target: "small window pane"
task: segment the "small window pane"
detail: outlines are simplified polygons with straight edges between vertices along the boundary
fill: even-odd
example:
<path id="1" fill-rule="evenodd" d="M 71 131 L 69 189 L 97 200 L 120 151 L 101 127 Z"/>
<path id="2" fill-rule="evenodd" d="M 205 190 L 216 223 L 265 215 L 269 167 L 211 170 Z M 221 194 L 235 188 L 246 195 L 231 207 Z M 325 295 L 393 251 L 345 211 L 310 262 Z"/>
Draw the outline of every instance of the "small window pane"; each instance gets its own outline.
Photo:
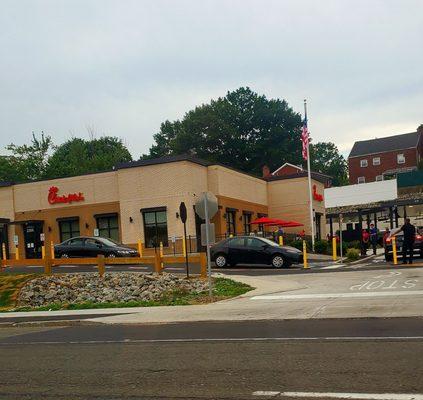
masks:
<path id="1" fill-rule="evenodd" d="M 166 223 L 167 221 L 166 215 L 166 211 L 156 212 L 157 223 Z"/>
<path id="2" fill-rule="evenodd" d="M 373 165 L 380 165 L 380 157 L 374 157 L 373 160 Z"/>
<path id="3" fill-rule="evenodd" d="M 145 212 L 144 215 L 144 221 L 146 225 L 149 224 L 155 224 L 155 212 Z"/>

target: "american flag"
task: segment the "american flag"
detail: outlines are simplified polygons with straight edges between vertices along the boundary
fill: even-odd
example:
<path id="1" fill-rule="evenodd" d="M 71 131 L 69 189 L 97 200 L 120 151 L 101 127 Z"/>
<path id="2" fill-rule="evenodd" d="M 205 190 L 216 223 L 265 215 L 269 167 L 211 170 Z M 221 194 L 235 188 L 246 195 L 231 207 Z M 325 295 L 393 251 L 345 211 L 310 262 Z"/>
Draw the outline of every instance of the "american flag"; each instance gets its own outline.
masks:
<path id="1" fill-rule="evenodd" d="M 304 160 L 306 160 L 308 159 L 308 155 L 307 148 L 309 140 L 309 134 L 307 124 L 307 120 L 306 117 L 303 121 L 302 134 L 301 133 L 302 149 L 302 155 Z"/>

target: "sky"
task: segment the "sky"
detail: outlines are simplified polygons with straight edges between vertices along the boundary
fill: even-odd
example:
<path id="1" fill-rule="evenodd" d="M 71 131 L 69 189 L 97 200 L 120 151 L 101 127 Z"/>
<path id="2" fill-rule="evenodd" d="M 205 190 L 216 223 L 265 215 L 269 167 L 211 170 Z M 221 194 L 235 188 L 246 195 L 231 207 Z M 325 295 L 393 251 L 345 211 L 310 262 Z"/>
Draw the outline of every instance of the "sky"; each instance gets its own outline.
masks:
<path id="1" fill-rule="evenodd" d="M 371 0 L 279 1 L 136 0 L 67 0 L 37 1 L 1 0 L 0 29 L 0 153 L 8 143 L 29 143 L 32 132 L 50 134 L 57 145 L 73 137 L 89 138 L 89 131 L 100 137 L 105 134 L 121 137 L 135 159 L 148 150 L 163 121 L 182 119 L 187 111 L 244 85 L 253 90 L 268 97 L 285 99 L 296 112 L 303 112 L 303 98 L 308 100 L 309 128 L 314 141 L 330 141 L 335 143 L 343 154 L 347 155 L 355 141 L 415 131 L 423 121 L 423 0 Z"/>

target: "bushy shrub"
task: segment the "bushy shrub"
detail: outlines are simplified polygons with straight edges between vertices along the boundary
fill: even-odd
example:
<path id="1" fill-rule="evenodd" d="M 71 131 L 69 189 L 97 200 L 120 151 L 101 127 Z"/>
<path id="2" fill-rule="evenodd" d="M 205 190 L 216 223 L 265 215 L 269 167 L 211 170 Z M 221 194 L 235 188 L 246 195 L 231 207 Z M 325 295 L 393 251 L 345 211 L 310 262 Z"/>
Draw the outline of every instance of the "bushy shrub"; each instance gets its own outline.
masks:
<path id="1" fill-rule="evenodd" d="M 361 247 L 360 242 L 361 241 L 358 240 L 354 241 L 348 242 L 346 243 L 347 245 L 347 249 L 352 248 L 360 250 Z"/>
<path id="2" fill-rule="evenodd" d="M 353 248 L 349 248 L 347 251 L 346 255 L 348 260 L 350 261 L 354 261 L 359 259 L 360 255 L 360 251 L 357 249 Z"/>
<path id="3" fill-rule="evenodd" d="M 293 247 L 294 247 L 302 251 L 303 251 L 303 241 L 301 240 L 294 240 L 286 244 Z M 311 241 L 307 240 L 306 241 L 307 251 L 311 251 Z"/>
<path id="4" fill-rule="evenodd" d="M 328 252 L 329 247 L 329 243 L 325 240 L 317 240 L 315 243 L 315 252 L 319 254 L 327 254 Z"/>

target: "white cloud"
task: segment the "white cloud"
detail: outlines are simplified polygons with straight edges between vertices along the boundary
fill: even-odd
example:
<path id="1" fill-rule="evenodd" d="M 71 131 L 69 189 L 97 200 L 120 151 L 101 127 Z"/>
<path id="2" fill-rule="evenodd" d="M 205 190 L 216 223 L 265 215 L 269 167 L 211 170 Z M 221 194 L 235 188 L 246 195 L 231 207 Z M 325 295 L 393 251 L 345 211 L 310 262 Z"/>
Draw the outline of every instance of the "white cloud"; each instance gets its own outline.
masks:
<path id="1" fill-rule="evenodd" d="M 420 0 L 396 1 L 240 1 L 165 1 L 161 0 L 141 1 L 76 1 L 4 1 L 0 18 L 0 46 L 3 56 L 0 65 L 0 148 L 11 142 L 23 143 L 28 141 L 32 130 L 49 132 L 58 144 L 68 138 L 70 130 L 76 135 L 86 136 L 86 125 L 94 126 L 97 131 L 123 137 L 136 158 L 152 144 L 152 137 L 164 120 L 182 118 L 187 110 L 245 84 L 266 96 L 285 98 L 295 110 L 302 111 L 302 99 L 308 97 L 310 110 L 310 128 L 315 140 L 333 141 L 346 154 L 355 140 L 413 131 L 422 121 L 423 54 L 420 50 L 423 33 L 423 15 Z"/>

